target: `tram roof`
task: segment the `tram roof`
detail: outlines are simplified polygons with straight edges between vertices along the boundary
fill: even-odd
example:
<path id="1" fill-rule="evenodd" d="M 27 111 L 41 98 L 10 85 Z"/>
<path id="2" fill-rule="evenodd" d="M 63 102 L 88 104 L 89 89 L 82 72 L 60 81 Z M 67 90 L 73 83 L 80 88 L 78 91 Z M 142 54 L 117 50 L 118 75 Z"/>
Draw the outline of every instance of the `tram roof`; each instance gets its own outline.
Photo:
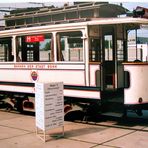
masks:
<path id="1" fill-rule="evenodd" d="M 74 5 L 65 5 L 62 7 L 54 7 L 54 6 L 39 8 L 28 8 L 12 10 L 9 15 L 5 15 L 4 17 L 5 23 L 5 29 L 11 29 L 11 27 L 18 28 L 18 27 L 21 28 L 25 26 L 27 27 L 30 26 L 34 26 L 43 25 L 47 23 L 52 23 L 56 22 L 60 23 L 64 21 L 71 20 L 81 19 L 88 18 L 99 18 L 104 17 L 102 18 L 112 17 L 116 17 L 119 15 L 121 15 L 126 14 L 126 13 L 128 10 L 120 5 L 112 4 L 111 4 L 107 2 L 74 2 Z"/>
<path id="2" fill-rule="evenodd" d="M 100 18 L 88 20 L 83 21 L 79 22 L 72 23 L 54 24 L 42 26 L 38 26 L 25 28 L 21 28 L 5 30 L 0 31 L 0 35 L 3 36 L 18 35 L 31 33 L 35 33 L 35 34 L 39 32 L 39 29 L 38 31 L 39 27 L 41 32 L 56 31 L 64 30 L 70 29 L 68 30 L 82 29 L 86 27 L 86 26 L 99 25 L 108 25 L 123 24 L 127 24 L 132 25 L 130 24 L 141 25 L 148 25 L 148 19 L 142 18 L 135 18 L 129 17 L 126 17 L 122 18 Z"/>
<path id="3" fill-rule="evenodd" d="M 142 18 L 138 18 L 126 17 L 123 17 L 119 18 L 112 18 L 98 19 L 95 20 L 95 18 L 93 21 L 89 21 L 88 24 L 89 25 L 96 25 L 94 24 L 98 25 L 96 24 L 101 25 L 107 25 L 111 24 L 109 25 L 114 24 L 127 24 L 131 23 L 136 24 L 148 24 L 148 19 Z"/>

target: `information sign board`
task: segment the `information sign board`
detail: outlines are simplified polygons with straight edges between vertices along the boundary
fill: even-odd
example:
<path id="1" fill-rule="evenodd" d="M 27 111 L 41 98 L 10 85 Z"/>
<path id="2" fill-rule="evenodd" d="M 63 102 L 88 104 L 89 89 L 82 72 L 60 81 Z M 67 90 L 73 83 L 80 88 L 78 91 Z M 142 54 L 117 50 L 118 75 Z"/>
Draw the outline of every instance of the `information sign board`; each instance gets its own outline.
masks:
<path id="1" fill-rule="evenodd" d="M 36 127 L 37 127 L 44 131 L 49 129 L 58 127 L 63 126 L 64 122 L 64 107 L 63 90 L 63 83 L 61 82 L 53 82 L 51 83 L 35 83 L 35 104 L 36 122 Z"/>

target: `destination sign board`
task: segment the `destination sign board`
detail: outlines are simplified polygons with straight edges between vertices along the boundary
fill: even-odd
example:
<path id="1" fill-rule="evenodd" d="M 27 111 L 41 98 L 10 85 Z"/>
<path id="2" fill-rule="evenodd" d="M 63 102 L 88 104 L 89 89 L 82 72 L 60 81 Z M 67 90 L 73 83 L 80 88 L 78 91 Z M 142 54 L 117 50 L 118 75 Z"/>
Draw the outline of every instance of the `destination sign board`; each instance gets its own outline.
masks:
<path id="1" fill-rule="evenodd" d="M 26 36 L 25 41 L 28 43 L 39 42 L 44 41 L 44 35 L 37 35 L 35 36 Z"/>

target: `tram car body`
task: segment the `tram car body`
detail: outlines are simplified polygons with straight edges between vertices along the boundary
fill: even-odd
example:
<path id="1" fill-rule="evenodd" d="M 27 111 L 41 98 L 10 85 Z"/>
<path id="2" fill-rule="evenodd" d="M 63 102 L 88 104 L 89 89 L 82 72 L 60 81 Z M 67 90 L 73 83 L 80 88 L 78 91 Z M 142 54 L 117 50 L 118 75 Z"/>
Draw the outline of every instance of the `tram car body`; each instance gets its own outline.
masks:
<path id="1" fill-rule="evenodd" d="M 147 109 L 148 101 L 148 79 L 147 75 L 148 71 L 148 65 L 147 61 L 129 61 L 128 58 L 128 31 L 135 29 L 139 29 L 143 25 L 148 25 L 148 20 L 144 18 L 120 17 L 122 18 L 108 18 L 90 19 L 86 21 L 74 22 L 75 23 L 53 24 L 48 25 L 24 28 L 12 29 L 0 31 L 0 90 L 2 95 L 1 100 L 5 100 L 8 105 L 20 111 L 27 110 L 34 110 L 34 101 L 33 97 L 35 93 L 35 89 L 34 87 L 36 82 L 63 82 L 64 88 L 65 106 L 68 106 L 68 110 L 73 108 L 74 105 L 77 104 L 84 109 L 83 104 L 98 104 L 97 109 L 103 113 L 104 112 L 112 111 L 116 108 L 117 110 L 122 105 L 122 110 L 124 113 L 125 108 L 130 108 L 140 114 L 142 109 Z M 136 60 L 138 57 L 133 58 Z"/>

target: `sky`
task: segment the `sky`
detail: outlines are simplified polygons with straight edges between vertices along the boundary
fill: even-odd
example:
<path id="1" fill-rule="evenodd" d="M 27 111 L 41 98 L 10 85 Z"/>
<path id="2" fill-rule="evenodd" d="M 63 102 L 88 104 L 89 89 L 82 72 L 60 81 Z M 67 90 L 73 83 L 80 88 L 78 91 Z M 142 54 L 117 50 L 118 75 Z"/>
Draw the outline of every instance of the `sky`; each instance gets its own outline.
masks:
<path id="1" fill-rule="evenodd" d="M 75 1 L 89 1 L 87 2 L 92 1 L 92 2 L 95 1 L 99 1 L 97 2 L 103 1 L 107 1 L 111 3 L 118 3 L 118 4 L 122 2 L 124 7 L 129 8 L 127 9 L 133 10 L 138 5 L 142 5 L 140 6 L 147 7 L 148 9 L 148 4 L 147 0 L 140 0 L 140 3 L 139 0 L 4 0 L 4 2 L 2 1 L 0 1 L 0 8 L 3 7 L 25 7 L 30 6 L 28 7 L 42 6 L 42 4 L 44 4 L 48 6 L 51 5 L 60 6 L 58 7 L 63 6 L 64 3 L 68 3 L 72 4 Z"/>
<path id="2" fill-rule="evenodd" d="M 11 3 L 22 2 L 41 2 L 39 3 L 44 2 L 66 2 L 81 1 L 106 1 L 104 0 L 5 0 L 5 3 Z M 118 0 L 110 0 L 108 1 L 115 2 L 139 2 L 139 0 L 120 0 L 122 1 Z M 140 0 L 140 2 L 147 2 L 147 0 Z M 0 1 L 0 3 L 4 3 L 3 1 Z"/>

